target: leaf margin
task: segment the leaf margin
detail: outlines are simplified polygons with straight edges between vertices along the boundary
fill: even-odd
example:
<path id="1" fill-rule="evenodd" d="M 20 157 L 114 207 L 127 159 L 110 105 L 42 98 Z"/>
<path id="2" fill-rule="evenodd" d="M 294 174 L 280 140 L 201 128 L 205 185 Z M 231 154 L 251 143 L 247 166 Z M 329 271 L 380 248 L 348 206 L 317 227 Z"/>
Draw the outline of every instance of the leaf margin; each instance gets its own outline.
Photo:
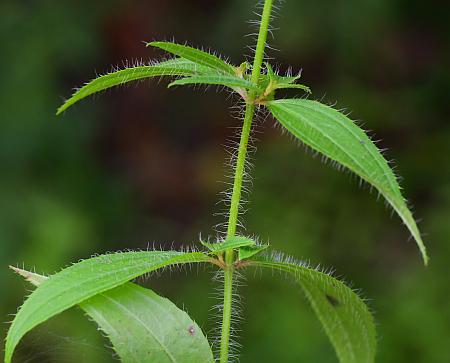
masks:
<path id="1" fill-rule="evenodd" d="M 158 48 L 175 55 L 189 60 L 196 63 L 218 70 L 218 71 L 234 75 L 236 75 L 237 67 L 234 66 L 226 62 L 220 58 L 208 52 L 186 45 L 179 44 L 179 43 L 163 41 L 154 41 L 146 43 L 146 47 L 152 46 Z"/>
<path id="2" fill-rule="evenodd" d="M 113 327 L 127 318 L 120 315 L 121 311 L 111 311 L 108 315 L 113 315 L 113 321 L 107 319 L 105 312 L 113 305 L 113 310 L 119 305 L 121 309 L 129 310 L 131 314 L 131 318 L 138 319 L 139 315 L 134 313 L 135 307 L 127 305 L 123 298 L 123 289 L 129 289 L 127 293 L 131 292 L 141 298 L 142 294 L 147 295 L 150 299 L 159 301 L 165 304 L 172 310 L 176 312 L 178 317 L 188 318 L 194 332 L 195 332 L 197 340 L 200 339 L 200 343 L 203 343 L 203 355 L 206 343 L 210 356 L 206 363 L 213 363 L 214 359 L 211 347 L 201 329 L 195 321 L 183 310 L 177 307 L 173 302 L 149 289 L 130 282 L 124 284 L 95 296 L 79 304 L 79 306 L 86 314 L 89 318 L 93 320 L 108 338 L 112 344 L 114 350 L 124 363 L 141 363 L 141 356 L 147 353 L 147 346 L 143 347 L 139 343 L 139 339 L 132 339 L 132 346 L 130 347 L 130 343 L 124 344 L 121 341 L 121 334 Z M 8 266 L 15 272 L 36 287 L 37 287 L 50 277 L 45 276 L 12 266 Z M 131 354 L 137 355 L 137 359 L 130 358 Z M 154 337 L 154 341 L 159 343 L 159 339 Z M 121 348 L 126 345 L 125 349 Z"/>
<path id="3" fill-rule="evenodd" d="M 415 220 L 412 215 L 401 192 L 398 180 L 384 157 L 372 141 L 363 130 L 356 125 L 351 119 L 337 110 L 320 102 L 306 99 L 293 98 L 295 99 L 280 99 L 267 102 L 266 106 L 279 123 L 294 136 L 307 145 L 332 160 L 337 162 L 360 177 L 379 191 L 392 207 L 404 223 L 415 240 L 421 253 L 424 265 L 427 266 L 429 262 L 429 257 Z M 370 145 L 373 149 L 368 149 L 368 153 L 372 156 L 376 163 L 384 163 L 383 167 L 385 167 L 384 173 L 391 173 L 391 179 L 387 179 L 392 189 L 391 193 L 376 181 L 371 180 L 368 176 L 370 172 L 363 176 L 361 172 L 355 171 L 354 167 L 331 156 L 329 152 L 325 150 L 310 140 L 305 140 L 304 134 L 302 138 L 292 130 L 293 126 L 289 125 L 289 121 L 283 120 L 280 116 L 282 112 L 290 113 L 287 111 L 276 110 L 276 106 L 282 104 L 287 104 L 292 102 L 313 105 L 322 107 L 336 116 L 348 121 L 350 125 L 360 132 L 358 142 L 366 148 Z M 315 124 L 309 121 L 308 126 L 315 129 L 316 132 L 320 132 Z M 345 149 L 341 147 L 341 150 L 347 153 Z M 373 152 L 377 153 L 375 158 Z M 336 141 L 331 141 L 337 145 Z"/>
<path id="4" fill-rule="evenodd" d="M 341 281 L 335 278 L 328 273 L 317 269 L 311 268 L 306 263 L 297 261 L 272 250 L 272 254 L 258 255 L 258 256 L 246 261 L 246 266 L 272 269 L 270 270 L 278 269 L 280 273 L 283 272 L 289 274 L 298 282 L 322 325 L 330 341 L 334 348 L 340 363 L 374 363 L 375 359 L 377 343 L 376 334 L 376 328 L 372 314 L 368 307 L 358 294 Z M 368 329 L 366 334 L 361 334 L 367 341 L 371 350 L 363 349 L 363 352 L 367 353 L 367 359 L 361 360 L 354 356 L 354 359 L 346 359 L 347 356 L 345 351 L 331 334 L 336 327 L 327 326 L 323 315 L 318 311 L 319 307 L 313 300 L 312 295 L 303 284 L 299 280 L 303 270 L 311 274 L 317 274 L 326 279 L 330 279 L 332 287 L 340 286 L 344 288 L 345 293 L 356 298 L 356 300 L 362 309 L 363 314 L 366 314 Z M 340 308 L 341 301 L 331 296 L 327 293 L 320 289 L 322 294 L 324 294 L 326 303 L 324 306 L 328 305 L 332 307 L 331 311 Z"/>
<path id="5" fill-rule="evenodd" d="M 35 327 L 52 317 L 102 292 L 107 291 L 140 276 L 155 270 L 173 265 L 193 263 L 202 263 L 211 262 L 211 258 L 207 255 L 201 252 L 158 251 L 142 251 L 138 252 L 123 252 L 97 256 L 89 259 L 83 260 L 68 267 L 55 274 L 30 294 L 18 311 L 13 320 L 8 330 L 5 345 L 5 352 L 4 359 L 5 363 L 10 363 L 15 349 L 23 336 Z M 97 285 L 93 291 L 88 292 L 86 288 L 74 290 L 73 286 L 68 290 L 75 293 L 75 297 L 71 299 L 71 302 L 54 304 L 59 301 L 47 291 L 54 285 L 61 282 L 67 290 L 67 285 L 63 283 L 65 275 L 77 275 L 84 266 L 90 267 L 92 273 L 95 269 L 98 274 Z M 115 280 L 112 279 L 104 281 L 105 275 L 100 276 L 104 267 L 113 262 L 120 266 L 120 260 L 123 256 L 130 257 L 128 274 L 125 267 L 118 271 L 125 273 L 120 276 L 114 273 Z M 53 304 L 49 306 L 52 311 L 49 313 L 44 309 L 40 317 L 37 313 L 44 303 L 37 304 L 37 312 L 34 306 L 34 299 L 38 301 L 43 298 L 43 302 L 52 300 Z M 153 254 L 157 255 L 160 254 L 161 261 L 152 265 L 147 260 Z M 136 262 L 138 257 L 142 260 L 139 266 Z M 100 287 L 100 282 L 102 278 L 104 286 Z"/>
<path id="6" fill-rule="evenodd" d="M 143 80 L 149 78 L 168 76 L 170 77 L 179 76 L 192 76 L 198 74 L 204 73 L 207 69 L 195 63 L 182 58 L 175 58 L 159 62 L 147 65 L 140 65 L 126 68 L 107 73 L 92 79 L 79 88 L 74 91 L 72 95 L 59 106 L 56 112 L 57 116 L 61 114 L 76 103 L 96 93 L 104 91 L 110 88 L 123 85 L 130 82 Z"/>

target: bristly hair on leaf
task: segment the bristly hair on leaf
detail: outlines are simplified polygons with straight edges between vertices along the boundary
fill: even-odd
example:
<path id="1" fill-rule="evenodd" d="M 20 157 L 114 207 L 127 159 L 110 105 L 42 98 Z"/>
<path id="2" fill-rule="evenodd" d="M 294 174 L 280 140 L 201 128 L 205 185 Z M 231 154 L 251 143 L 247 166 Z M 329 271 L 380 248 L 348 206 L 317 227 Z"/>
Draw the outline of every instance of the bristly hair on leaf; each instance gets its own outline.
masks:
<path id="1" fill-rule="evenodd" d="M 396 177 L 386 160 L 376 146 L 370 139 L 367 134 L 346 116 L 338 111 L 317 101 L 302 99 L 283 99 L 269 102 L 267 106 L 275 118 L 293 135 L 319 153 L 349 169 L 378 190 L 398 214 L 416 241 L 422 255 L 424 263 L 428 264 L 428 256 L 418 228 L 402 194 Z"/>
<path id="2" fill-rule="evenodd" d="M 334 348 L 341 363 L 371 363 L 375 362 L 376 344 L 376 330 L 372 315 L 365 303 L 357 293 L 329 274 L 311 268 L 306 264 L 273 252 L 272 255 L 260 256 L 250 260 L 249 265 L 254 267 L 265 268 L 288 275 L 299 285 L 320 321 Z"/>

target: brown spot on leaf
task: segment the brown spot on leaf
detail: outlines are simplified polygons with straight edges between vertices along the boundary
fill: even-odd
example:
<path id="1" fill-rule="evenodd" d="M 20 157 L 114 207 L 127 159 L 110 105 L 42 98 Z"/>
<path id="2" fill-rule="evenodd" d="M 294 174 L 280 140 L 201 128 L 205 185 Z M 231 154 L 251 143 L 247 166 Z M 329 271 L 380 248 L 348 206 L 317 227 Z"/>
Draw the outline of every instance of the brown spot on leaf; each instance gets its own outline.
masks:
<path id="1" fill-rule="evenodd" d="M 196 335 L 195 334 L 195 327 L 192 325 L 190 325 L 188 329 L 188 333 L 192 336 Z"/>
<path id="2" fill-rule="evenodd" d="M 327 301 L 334 307 L 336 307 L 340 305 L 340 304 L 339 300 L 332 296 L 328 294 L 325 294 Z"/>

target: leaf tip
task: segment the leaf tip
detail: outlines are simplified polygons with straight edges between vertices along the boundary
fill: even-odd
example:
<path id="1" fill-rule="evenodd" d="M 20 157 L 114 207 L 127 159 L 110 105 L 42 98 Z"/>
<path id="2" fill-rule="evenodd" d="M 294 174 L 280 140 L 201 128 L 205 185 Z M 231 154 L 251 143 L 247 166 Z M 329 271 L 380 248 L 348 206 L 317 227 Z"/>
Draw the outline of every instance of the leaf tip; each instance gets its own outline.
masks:
<path id="1" fill-rule="evenodd" d="M 424 266 L 427 267 L 430 259 L 428 254 L 427 249 L 417 228 L 416 226 L 414 229 L 413 227 L 413 232 L 412 234 L 417 245 L 420 251 L 422 258 Z"/>
<path id="2" fill-rule="evenodd" d="M 178 85 L 177 81 L 172 81 L 174 82 L 169 83 L 167 87 L 168 89 Z"/>
<path id="3" fill-rule="evenodd" d="M 425 267 L 428 267 L 430 258 L 429 257 L 425 248 L 420 252 L 422 252 L 422 256 L 423 262 Z"/>
<path id="4" fill-rule="evenodd" d="M 57 116 L 61 115 L 65 110 L 71 106 L 71 103 L 69 103 L 69 100 L 65 100 L 63 104 L 58 107 L 55 114 Z"/>
<path id="5" fill-rule="evenodd" d="M 7 267 L 17 273 L 19 273 L 20 269 L 14 266 L 10 265 Z"/>
<path id="6" fill-rule="evenodd" d="M 157 41 L 152 41 L 150 42 L 145 42 L 145 46 L 148 47 L 156 47 L 160 44 L 162 43 Z"/>
<path id="7" fill-rule="evenodd" d="M 35 286 L 39 286 L 41 284 L 46 280 L 47 280 L 47 277 L 22 269 L 15 267 L 10 265 L 9 268 L 19 275 L 23 277 L 26 281 L 30 282 L 31 284 Z"/>

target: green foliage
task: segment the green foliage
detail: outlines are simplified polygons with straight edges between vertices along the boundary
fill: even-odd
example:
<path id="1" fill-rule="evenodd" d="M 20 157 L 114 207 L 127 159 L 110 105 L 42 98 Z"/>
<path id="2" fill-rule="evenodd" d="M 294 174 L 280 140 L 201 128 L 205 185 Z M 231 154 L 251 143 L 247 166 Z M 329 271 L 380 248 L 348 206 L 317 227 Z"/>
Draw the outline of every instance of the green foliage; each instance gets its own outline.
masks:
<path id="1" fill-rule="evenodd" d="M 22 276 L 25 280 L 29 282 L 36 287 L 39 286 L 47 280 L 48 280 L 48 277 L 22 269 L 12 266 L 10 266 L 11 269 L 18 274 Z"/>
<path id="2" fill-rule="evenodd" d="M 91 81 L 76 91 L 57 111 L 57 116 L 77 102 L 88 96 L 98 92 L 103 91 L 112 87 L 122 85 L 132 81 L 140 80 L 148 78 L 166 76 L 190 76 L 198 74 L 202 74 L 212 70 L 182 58 L 172 60 L 165 61 L 152 65 L 132 67 L 106 74 Z"/>
<path id="3" fill-rule="evenodd" d="M 164 50 L 177 56 L 187 59 L 200 65 L 206 66 L 226 74 L 230 74 L 234 75 L 236 71 L 235 67 L 227 63 L 218 57 L 209 53 L 199 50 L 195 48 L 184 45 L 177 44 L 168 42 L 151 42 L 146 45 L 151 46 L 159 48 Z"/>
<path id="4" fill-rule="evenodd" d="M 202 245 L 209 249 L 211 254 L 219 254 L 229 249 L 238 249 L 244 247 L 253 246 L 257 243 L 252 239 L 247 237 L 241 236 L 234 236 L 226 239 L 222 241 L 216 243 L 212 243 L 200 241 Z"/>
<path id="5" fill-rule="evenodd" d="M 169 300 L 158 295 L 152 291 L 131 283 L 126 283 L 116 288 L 97 295 L 80 305 L 97 323 L 110 339 L 118 355 L 124 363 L 160 362 L 175 363 L 194 363 L 201 362 L 210 363 L 214 362 L 212 351 L 206 338 L 197 324 L 183 311 L 178 308 Z"/>
<path id="6" fill-rule="evenodd" d="M 139 363 L 147 361 L 164 362 L 170 363 L 179 362 L 193 363 L 200 362 L 210 363 L 214 361 L 211 349 L 207 340 L 200 328 L 184 311 L 179 309 L 169 300 L 158 295 L 152 291 L 141 287 L 133 283 L 126 283 L 118 287 L 106 291 L 80 303 L 80 307 L 95 321 L 111 342 L 115 351 L 124 363 Z M 34 285 L 38 286 L 48 279 L 47 277 L 12 267 L 12 269 Z"/>
<path id="7" fill-rule="evenodd" d="M 238 260 L 240 261 L 248 259 L 262 252 L 267 249 L 270 245 L 251 245 L 253 246 L 248 246 L 240 247 L 238 251 Z"/>
<path id="8" fill-rule="evenodd" d="M 301 287 L 324 328 L 341 363 L 373 363 L 375 358 L 376 334 L 372 316 L 363 301 L 343 283 L 324 273 L 296 263 L 257 256 L 269 246 L 260 245 L 250 238 L 236 235 L 248 145 L 255 111 L 265 106 L 287 130 L 311 148 L 353 172 L 378 190 L 397 212 L 416 240 L 426 265 L 428 257 L 416 224 L 403 198 L 395 175 L 380 152 L 366 134 L 347 117 L 332 108 L 315 101 L 300 99 L 275 100 L 275 91 L 281 89 L 299 89 L 311 94 L 310 87 L 296 83 L 300 76 L 279 76 L 268 63 L 263 66 L 265 48 L 273 4 L 273 0 L 265 0 L 253 63 L 244 62 L 237 68 L 214 55 L 185 45 L 166 42 L 153 42 L 146 44 L 173 54 L 177 58 L 157 63 L 127 68 L 96 78 L 79 89 L 58 109 L 57 114 L 89 95 L 130 82 L 155 77 L 183 77 L 170 83 L 169 87 L 183 85 L 218 85 L 228 87 L 241 96 L 246 107 L 240 142 L 235 160 L 235 172 L 228 219 L 227 234 L 216 243 L 200 242 L 208 249 L 208 253 L 196 252 L 154 251 L 119 253 L 99 256 L 79 262 L 47 278 L 21 270 L 15 270 L 38 286 L 19 310 L 9 330 L 6 341 L 5 362 L 10 363 L 16 346 L 24 335 L 39 324 L 76 305 L 80 305 L 98 324 L 110 339 L 123 362 L 137 363 L 149 360 L 186 363 L 214 361 L 209 344 L 199 328 L 187 315 L 168 300 L 130 282 L 136 277 L 169 266 L 193 263 L 211 263 L 223 269 L 224 283 L 223 317 L 221 327 L 220 354 L 218 360 L 222 363 L 228 363 L 231 331 L 234 273 L 236 269 L 251 265 L 280 271 L 291 275 Z"/>
<path id="9" fill-rule="evenodd" d="M 175 86 L 186 85 L 198 84 L 211 85 L 220 85 L 228 87 L 233 89 L 237 87 L 241 88 L 248 89 L 258 90 L 258 87 L 245 79 L 234 76 L 229 75 L 217 74 L 210 74 L 204 75 L 194 76 L 177 80 L 169 84 L 169 87 Z"/>
<path id="10" fill-rule="evenodd" d="M 260 79 L 259 84 L 264 90 L 264 95 L 267 99 L 276 89 L 299 89 L 311 94 L 310 88 L 304 85 L 295 83 L 300 77 L 300 75 L 296 76 L 282 76 L 275 73 L 272 67 L 268 62 L 266 65 L 267 73 L 261 75 Z"/>
<path id="11" fill-rule="evenodd" d="M 119 286 L 139 276 L 167 266 L 191 263 L 208 262 L 210 258 L 199 252 L 188 253 L 171 251 L 146 251 L 144 252 L 129 252 L 104 255 L 81 261 L 53 275 L 33 292 L 18 311 L 8 332 L 5 348 L 5 362 L 11 362 L 13 351 L 22 337 L 29 331 L 41 323 L 71 307 L 99 294 Z"/>
<path id="12" fill-rule="evenodd" d="M 281 89 L 299 89 L 305 91 L 305 92 L 310 94 L 312 93 L 309 87 L 306 86 L 301 84 L 288 84 L 278 83 L 274 85 L 274 90 Z"/>
<path id="13" fill-rule="evenodd" d="M 276 258 L 252 260 L 252 265 L 280 271 L 292 276 L 301 287 L 334 347 L 341 363 L 371 363 L 375 361 L 376 343 L 376 335 L 374 321 L 367 307 L 358 295 L 340 281 L 327 274 L 290 261 L 285 262 Z"/>
<path id="14" fill-rule="evenodd" d="M 419 231 L 402 195 L 396 178 L 392 170 L 378 149 L 365 133 L 346 116 L 334 109 L 315 101 L 300 99 L 287 99 L 273 101 L 268 104 L 269 109 L 277 120 L 291 133 L 310 147 L 349 169 L 373 186 L 381 193 L 399 215 L 408 228 L 415 239 L 421 251 L 425 264 L 428 264 L 428 256 Z"/>
<path id="15" fill-rule="evenodd" d="M 202 245 L 208 249 L 210 254 L 215 255 L 220 255 L 229 249 L 238 251 L 238 261 L 248 259 L 253 256 L 258 254 L 263 251 L 269 247 L 269 245 L 259 245 L 252 239 L 247 237 L 241 236 L 233 236 L 221 241 L 214 243 L 200 241 Z"/>

